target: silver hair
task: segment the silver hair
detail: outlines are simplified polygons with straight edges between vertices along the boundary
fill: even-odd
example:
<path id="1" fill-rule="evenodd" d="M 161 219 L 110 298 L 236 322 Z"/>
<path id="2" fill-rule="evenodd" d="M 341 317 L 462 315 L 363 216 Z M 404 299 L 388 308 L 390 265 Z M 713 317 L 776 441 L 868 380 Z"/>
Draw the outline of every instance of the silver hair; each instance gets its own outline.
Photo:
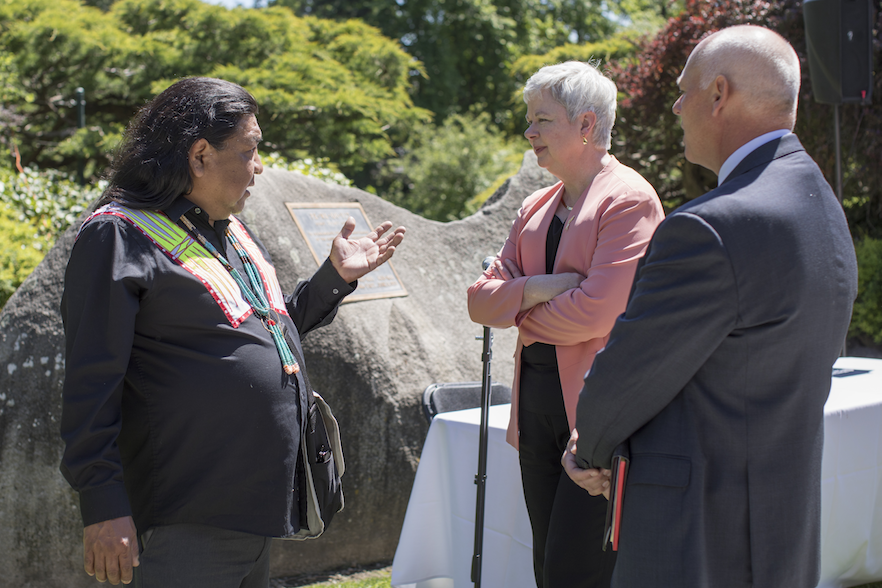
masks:
<path id="1" fill-rule="evenodd" d="M 553 99 L 565 107 L 570 123 L 583 112 L 593 112 L 597 119 L 591 140 L 597 147 L 609 150 L 611 146 L 611 132 L 615 121 L 617 92 L 614 82 L 602 74 L 594 64 L 575 61 L 568 61 L 563 63 L 543 67 L 530 77 L 524 88 L 524 101 L 528 104 L 540 96 L 543 90 L 548 90 Z"/>
<path id="2" fill-rule="evenodd" d="M 718 75 L 724 75 L 737 90 L 747 93 L 751 98 L 748 106 L 760 110 L 774 110 L 795 116 L 801 79 L 799 59 L 795 51 L 786 39 L 766 28 L 752 25 L 742 25 L 724 29 L 704 39 L 696 49 L 701 74 L 699 82 L 701 88 L 707 88 Z"/>

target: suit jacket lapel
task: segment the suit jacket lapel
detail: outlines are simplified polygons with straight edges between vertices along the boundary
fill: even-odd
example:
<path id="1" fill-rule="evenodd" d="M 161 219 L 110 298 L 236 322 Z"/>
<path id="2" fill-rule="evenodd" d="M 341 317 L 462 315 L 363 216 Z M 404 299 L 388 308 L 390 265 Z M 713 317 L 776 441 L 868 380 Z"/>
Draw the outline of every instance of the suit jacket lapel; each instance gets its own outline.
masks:
<path id="1" fill-rule="evenodd" d="M 774 160 L 799 151 L 804 151 L 803 147 L 795 134 L 791 133 L 780 138 L 769 142 L 759 147 L 745 157 L 728 176 L 721 186 L 727 184 L 735 178 L 759 166 L 767 164 Z"/>

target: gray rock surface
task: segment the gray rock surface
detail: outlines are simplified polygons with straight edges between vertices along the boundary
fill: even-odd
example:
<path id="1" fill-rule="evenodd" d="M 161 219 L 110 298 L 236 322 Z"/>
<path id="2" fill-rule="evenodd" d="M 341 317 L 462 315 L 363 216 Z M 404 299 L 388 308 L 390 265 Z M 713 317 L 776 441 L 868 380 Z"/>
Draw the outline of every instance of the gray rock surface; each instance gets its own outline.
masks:
<path id="1" fill-rule="evenodd" d="M 374 225 L 386 219 L 409 230 L 392 262 L 408 296 L 344 303 L 333 325 L 311 334 L 304 343 L 305 358 L 313 385 L 329 401 L 340 423 L 347 468 L 344 478 L 346 506 L 323 537 L 309 542 L 275 541 L 271 562 L 273 576 L 293 575 L 391 559 L 395 550 L 427 426 L 421 410 L 421 393 L 430 383 L 480 380 L 481 368 L 481 327 L 468 320 L 465 291 L 478 275 L 482 258 L 499 250 L 521 201 L 533 191 L 556 181 L 526 152 L 523 167 L 473 216 L 447 224 L 427 220 L 360 190 L 331 185 L 291 172 L 267 170 L 258 178 L 243 216 L 271 253 L 284 291 L 311 275 L 318 266 L 285 206 L 286 202 L 321 203 L 359 202 Z M 27 588 L 73 588 L 96 585 L 82 570 L 81 527 L 77 497 L 57 471 L 62 449 L 58 433 L 64 364 L 64 336 L 58 309 L 66 264 L 76 231 L 68 231 L 0 313 L 0 577 L 4 586 Z M 493 380 L 511 383 L 515 331 L 494 331 Z"/>

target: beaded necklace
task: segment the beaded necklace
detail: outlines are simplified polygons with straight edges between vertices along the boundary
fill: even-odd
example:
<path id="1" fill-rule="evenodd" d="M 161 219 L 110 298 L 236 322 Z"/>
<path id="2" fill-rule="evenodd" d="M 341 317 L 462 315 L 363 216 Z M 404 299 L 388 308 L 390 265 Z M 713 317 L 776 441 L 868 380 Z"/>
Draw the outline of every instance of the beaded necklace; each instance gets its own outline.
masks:
<path id="1" fill-rule="evenodd" d="M 245 249 L 227 226 L 225 236 L 230 242 L 240 258 L 248 276 L 250 284 L 247 284 L 240 274 L 195 227 L 190 220 L 182 215 L 181 220 L 188 230 L 223 266 L 231 275 L 238 285 L 244 297 L 264 326 L 271 335 L 277 348 L 284 370 L 288 375 L 298 373 L 300 369 L 299 365 L 295 359 L 277 321 L 270 316 L 275 313 L 268 301 L 264 283 L 254 263 Z"/>

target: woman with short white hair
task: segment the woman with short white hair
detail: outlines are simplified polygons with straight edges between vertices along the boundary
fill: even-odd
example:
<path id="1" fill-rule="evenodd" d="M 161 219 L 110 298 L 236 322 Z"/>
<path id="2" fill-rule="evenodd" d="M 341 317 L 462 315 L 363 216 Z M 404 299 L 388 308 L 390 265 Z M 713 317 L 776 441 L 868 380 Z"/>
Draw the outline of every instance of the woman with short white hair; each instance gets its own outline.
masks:
<path id="1" fill-rule="evenodd" d="M 528 80 L 524 90 L 528 127 L 525 134 L 540 165 L 561 180 L 552 187 L 538 190 L 523 202 L 505 244 L 487 271 L 469 289 L 469 311 L 473 321 L 496 328 L 517 327 L 519 331 L 508 440 L 519 452 L 524 493 L 533 533 L 534 570 L 538 588 L 608 588 L 615 561 L 614 552 L 601 550 L 607 500 L 591 496 L 572 482 L 559 464 L 574 424 L 576 406 L 583 378 L 606 341 L 617 316 L 624 311 L 636 266 L 664 213 L 656 192 L 644 178 L 609 154 L 616 107 L 616 85 L 591 64 L 573 61 L 542 68 Z"/>

